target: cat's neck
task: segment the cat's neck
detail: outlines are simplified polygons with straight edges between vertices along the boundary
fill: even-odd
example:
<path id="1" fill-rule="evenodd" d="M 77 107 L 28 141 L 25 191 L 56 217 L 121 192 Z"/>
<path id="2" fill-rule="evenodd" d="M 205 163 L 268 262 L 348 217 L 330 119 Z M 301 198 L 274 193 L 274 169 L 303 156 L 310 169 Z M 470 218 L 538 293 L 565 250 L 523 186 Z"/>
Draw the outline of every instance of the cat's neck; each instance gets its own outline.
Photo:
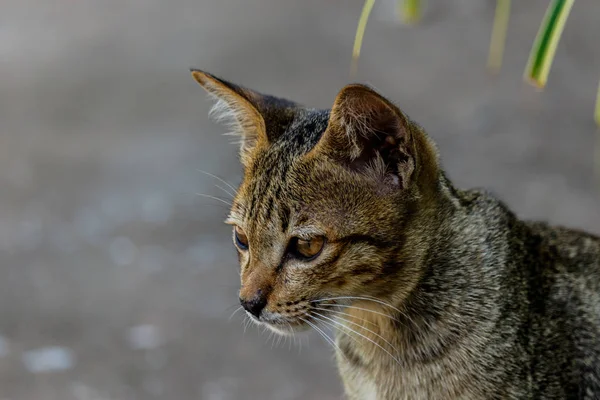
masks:
<path id="1" fill-rule="evenodd" d="M 385 365 L 424 363 L 437 358 L 446 351 L 453 351 L 475 345 L 478 340 L 483 340 L 492 330 L 497 317 L 494 305 L 499 294 L 496 283 L 506 257 L 506 241 L 501 235 L 491 236 L 490 232 L 501 233 L 511 224 L 518 222 L 504 206 L 492 197 L 476 192 L 463 192 L 455 189 L 445 176 L 441 175 L 439 197 L 434 208 L 421 215 L 414 221 L 413 236 L 409 235 L 397 260 L 402 263 L 392 284 L 395 289 L 377 302 L 366 300 L 355 303 L 347 311 L 353 324 L 348 325 L 361 333 L 361 337 L 350 342 L 346 339 L 340 341 L 366 360 L 381 361 Z M 491 216 L 481 214 L 491 209 L 495 214 Z M 469 337 L 469 332 L 475 332 L 478 337 Z M 338 338 L 348 335 L 338 331 Z M 494 226 L 489 226 L 490 217 L 494 222 Z"/>

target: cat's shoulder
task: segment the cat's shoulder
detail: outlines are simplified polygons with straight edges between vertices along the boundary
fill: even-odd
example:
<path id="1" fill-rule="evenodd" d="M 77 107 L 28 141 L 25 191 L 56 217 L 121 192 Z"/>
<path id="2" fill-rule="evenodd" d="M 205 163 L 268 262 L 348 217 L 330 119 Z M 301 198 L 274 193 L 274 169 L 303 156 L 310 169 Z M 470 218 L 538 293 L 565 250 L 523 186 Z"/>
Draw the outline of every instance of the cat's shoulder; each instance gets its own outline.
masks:
<path id="1" fill-rule="evenodd" d="M 588 232 L 562 226 L 556 226 L 543 222 L 527 222 L 527 225 L 535 237 L 539 239 L 540 249 L 548 254 L 549 257 L 553 257 L 566 266 L 568 272 L 575 272 L 583 267 L 582 272 L 597 272 L 600 267 L 600 237 Z"/>

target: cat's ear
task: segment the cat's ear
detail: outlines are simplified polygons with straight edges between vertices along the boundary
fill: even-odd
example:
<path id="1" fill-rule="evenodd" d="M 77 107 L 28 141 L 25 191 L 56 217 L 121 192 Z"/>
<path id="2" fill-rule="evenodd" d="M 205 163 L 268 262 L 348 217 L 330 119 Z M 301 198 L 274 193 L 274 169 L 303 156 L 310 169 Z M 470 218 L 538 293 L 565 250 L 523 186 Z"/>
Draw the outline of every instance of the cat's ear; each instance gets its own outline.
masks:
<path id="1" fill-rule="evenodd" d="M 265 120 L 260 109 L 265 96 L 253 91 L 223 80 L 203 71 L 192 69 L 191 73 L 194 78 L 216 101 L 210 113 L 217 121 L 224 122 L 230 126 L 233 134 L 240 138 L 240 155 L 243 165 L 247 162 L 253 150 L 261 146 L 266 146 L 269 141 L 265 124 Z"/>
<path id="2" fill-rule="evenodd" d="M 367 86 L 359 84 L 345 86 L 338 94 L 331 110 L 328 127 L 315 150 L 324 152 L 353 170 L 370 173 L 387 184 L 405 188 L 411 183 L 416 167 L 416 153 L 413 124 L 409 120 L 395 105 Z"/>

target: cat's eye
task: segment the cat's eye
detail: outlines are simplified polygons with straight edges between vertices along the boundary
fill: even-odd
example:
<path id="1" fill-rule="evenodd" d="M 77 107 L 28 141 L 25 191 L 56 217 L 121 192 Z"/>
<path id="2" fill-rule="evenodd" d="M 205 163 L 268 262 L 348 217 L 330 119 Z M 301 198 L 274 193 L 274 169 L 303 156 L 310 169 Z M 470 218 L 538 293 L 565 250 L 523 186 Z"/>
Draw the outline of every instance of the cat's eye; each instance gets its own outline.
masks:
<path id="1" fill-rule="evenodd" d="M 309 239 L 294 238 L 291 243 L 290 249 L 290 253 L 297 258 L 307 261 L 316 258 L 321 252 L 325 244 L 325 237 L 320 236 Z"/>
<path id="2" fill-rule="evenodd" d="M 234 229 L 234 238 L 236 246 L 241 250 L 247 250 L 249 246 L 248 238 L 247 237 L 244 232 L 240 228 L 236 226 Z"/>

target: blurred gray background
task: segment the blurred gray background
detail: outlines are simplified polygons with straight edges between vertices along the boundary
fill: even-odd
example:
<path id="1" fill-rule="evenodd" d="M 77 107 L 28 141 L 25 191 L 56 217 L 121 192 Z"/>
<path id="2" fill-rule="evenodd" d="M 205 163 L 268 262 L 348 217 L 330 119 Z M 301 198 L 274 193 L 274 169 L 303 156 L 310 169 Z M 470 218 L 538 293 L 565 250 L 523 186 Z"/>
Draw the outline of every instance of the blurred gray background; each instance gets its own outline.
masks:
<path id="1" fill-rule="evenodd" d="M 317 107 L 329 107 L 341 86 L 349 82 L 350 54 L 362 1 L 202 0 L 3 0 L 0 9 L 0 400 L 243 399 L 341 399 L 341 391 L 330 348 L 315 334 L 302 335 L 302 351 L 298 343 L 275 346 L 253 326 L 244 331 L 240 312 L 228 320 L 237 305 L 237 263 L 228 228 L 222 223 L 228 208 L 220 202 L 195 195 L 200 193 L 227 198 L 214 184 L 223 184 L 198 170 L 215 174 L 235 185 L 241 180 L 236 148 L 206 116 L 211 104 L 189 74 L 188 67 L 200 67 L 234 82 Z M 493 77 L 485 69 L 495 1 L 430 1 L 421 25 L 409 28 L 394 22 L 392 1 L 378 2 L 367 28 L 356 81 L 367 82 L 382 91 L 429 131 L 438 144 L 451 178 L 461 186 L 487 186 L 525 218 L 539 218 L 600 233 L 600 197 L 593 170 L 597 133 L 591 116 L 600 72 L 599 26 L 600 2 L 576 2 L 566 27 L 545 92 L 539 93 L 521 82 L 527 56 L 548 1 L 514 2 L 503 70 Z"/>

